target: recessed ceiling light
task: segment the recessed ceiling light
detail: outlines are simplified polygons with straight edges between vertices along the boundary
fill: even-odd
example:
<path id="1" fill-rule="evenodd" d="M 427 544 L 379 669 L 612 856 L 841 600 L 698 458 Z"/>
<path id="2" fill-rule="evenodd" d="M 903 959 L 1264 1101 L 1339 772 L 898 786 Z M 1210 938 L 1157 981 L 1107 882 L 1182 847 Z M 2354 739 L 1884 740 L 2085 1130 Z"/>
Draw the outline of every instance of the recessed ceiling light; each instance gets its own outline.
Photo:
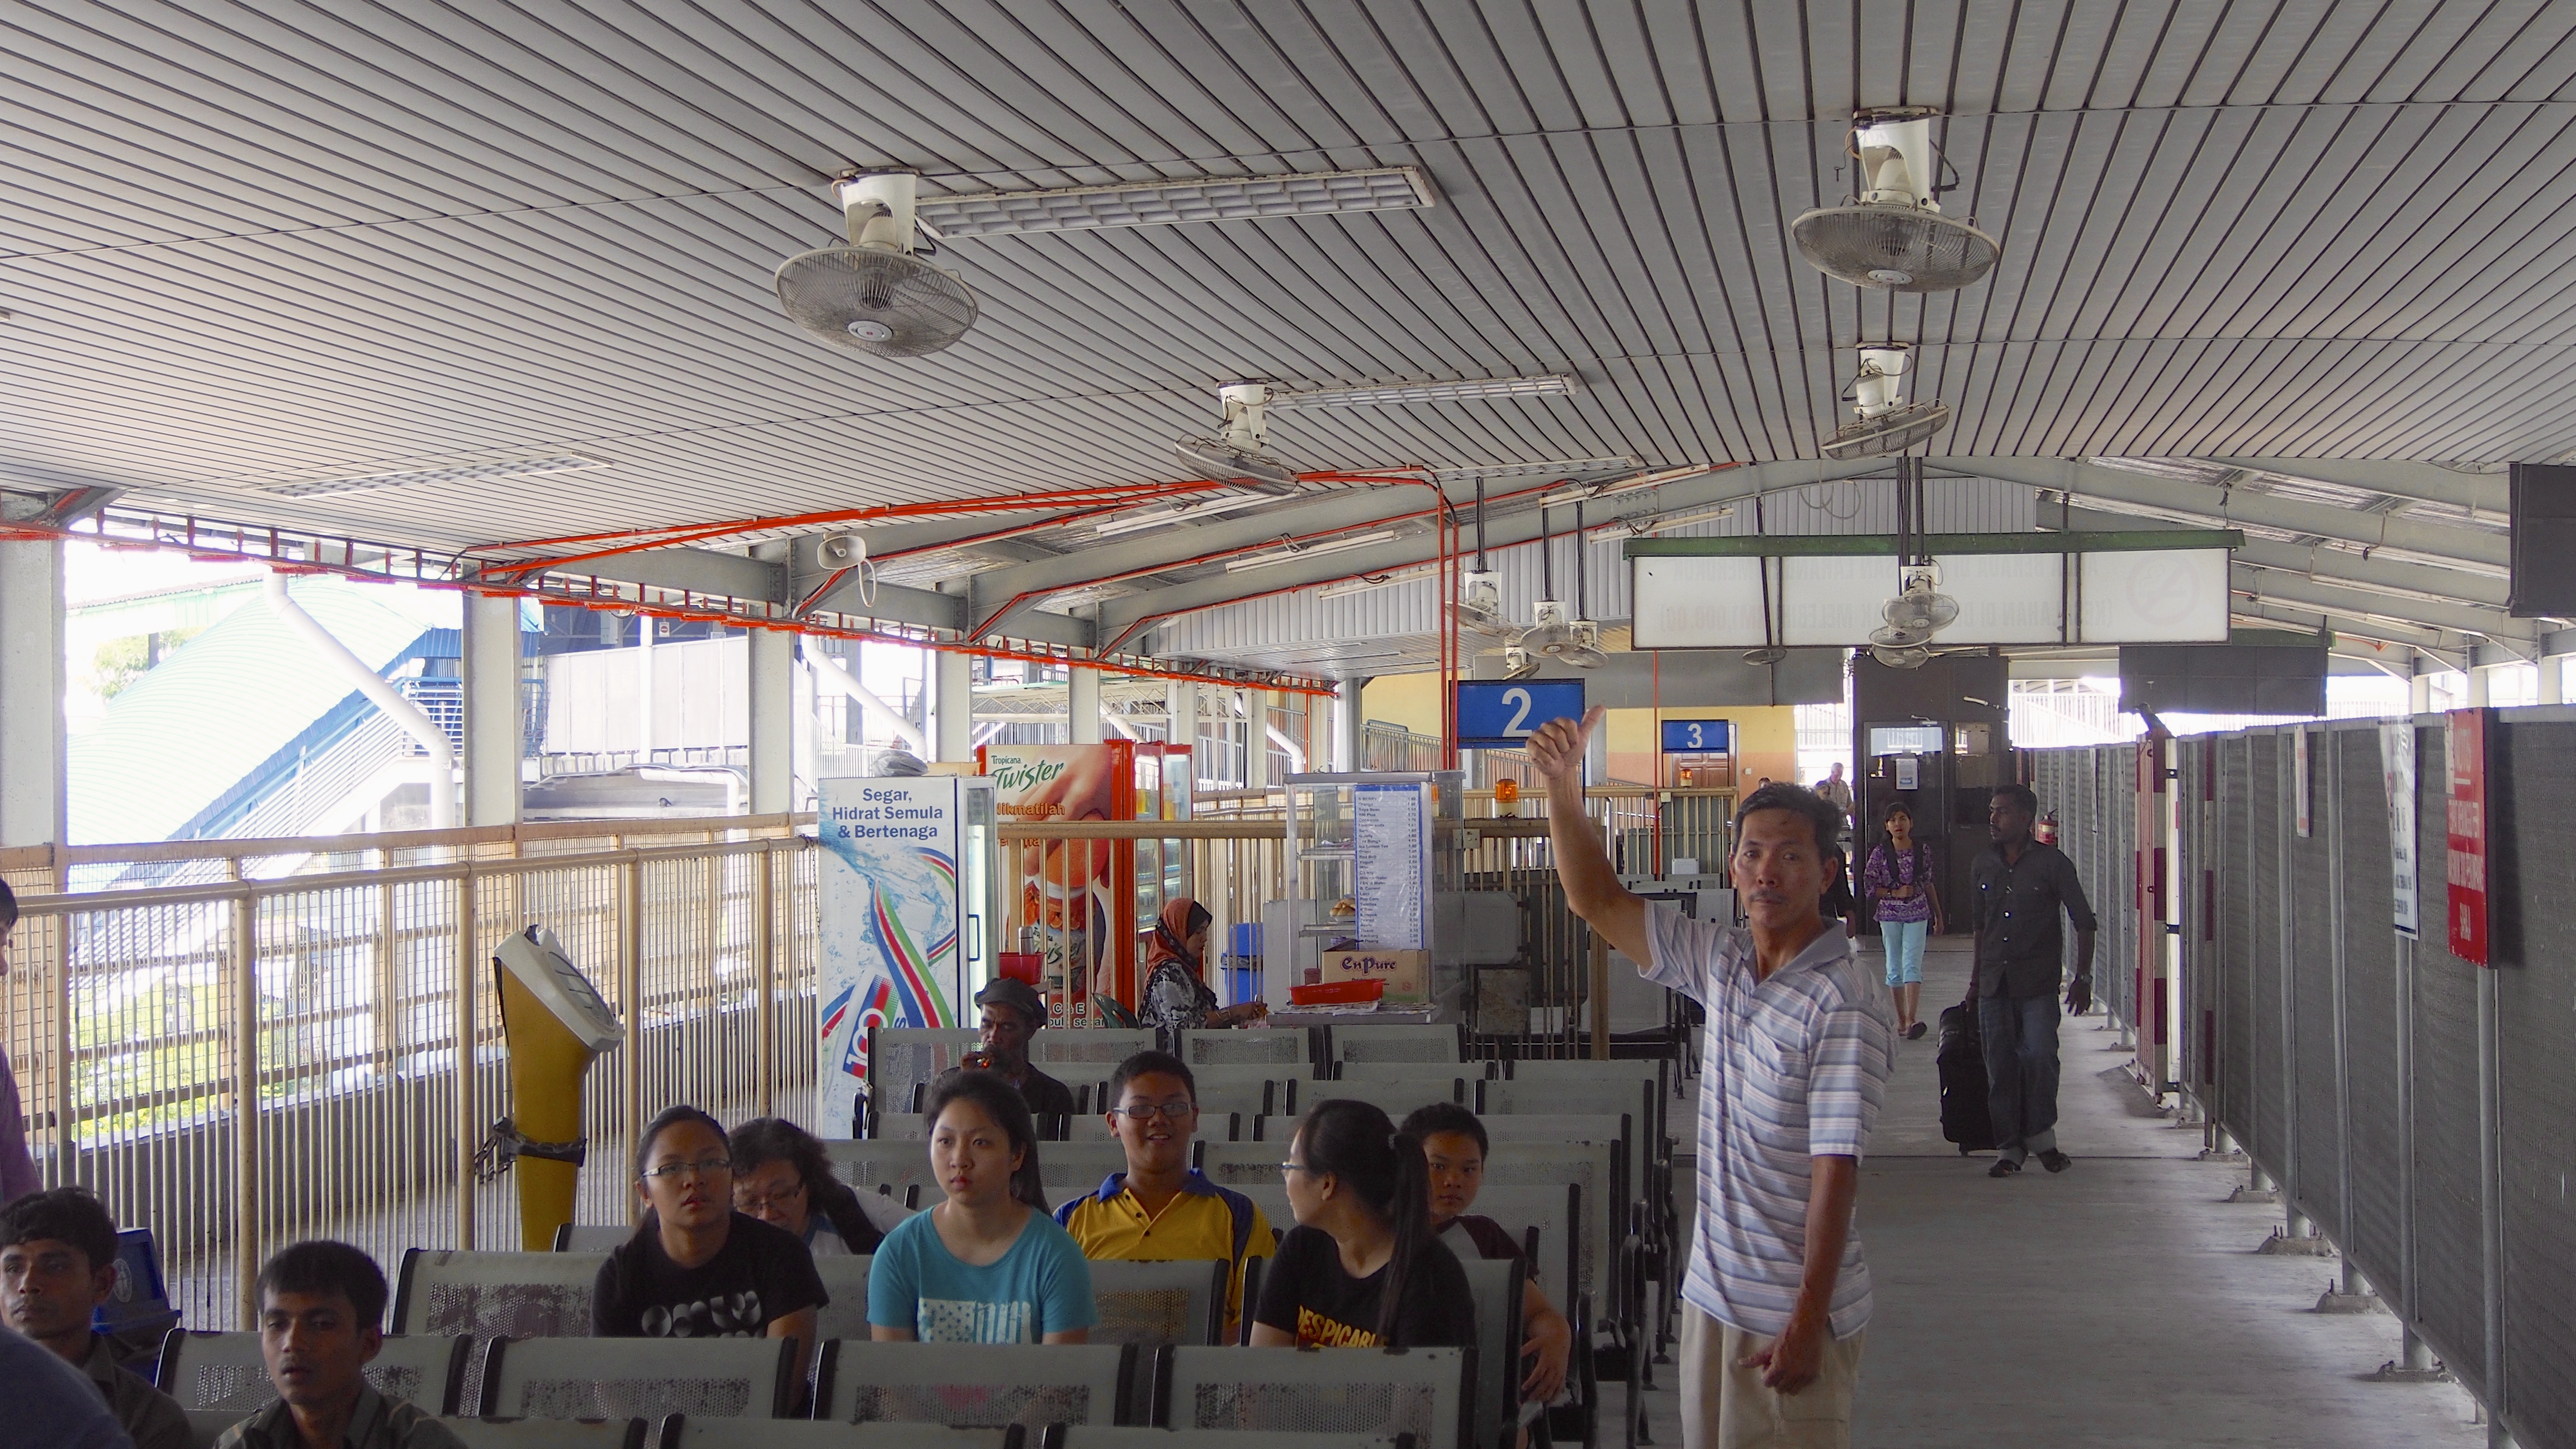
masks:
<path id="1" fill-rule="evenodd" d="M 1334 172 L 1210 178 L 1023 191 L 918 196 L 916 221 L 938 239 L 1017 232 L 1158 225 L 1374 210 L 1425 208 L 1436 204 L 1436 194 L 1420 169 L 1410 166 Z"/>
<path id="2" fill-rule="evenodd" d="M 613 466 L 606 461 L 575 455 L 551 455 L 535 457 L 482 461 L 435 468 L 362 474 L 260 486 L 266 492 L 281 496 L 297 497 L 455 481 L 475 481 L 595 470 Z"/>

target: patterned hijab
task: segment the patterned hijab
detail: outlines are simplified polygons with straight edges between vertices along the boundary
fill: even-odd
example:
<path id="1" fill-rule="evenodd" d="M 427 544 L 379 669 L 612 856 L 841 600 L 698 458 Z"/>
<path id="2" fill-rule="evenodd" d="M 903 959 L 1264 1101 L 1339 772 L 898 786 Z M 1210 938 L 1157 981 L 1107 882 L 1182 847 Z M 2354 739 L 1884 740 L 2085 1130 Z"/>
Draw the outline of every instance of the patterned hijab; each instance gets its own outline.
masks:
<path id="1" fill-rule="evenodd" d="M 1212 915 L 1206 908 L 1187 896 L 1169 901 L 1161 913 L 1147 947 L 1145 966 L 1149 972 L 1167 961 L 1176 961 L 1194 975 L 1204 976 L 1204 963 L 1188 951 L 1187 941 L 1212 923 Z"/>

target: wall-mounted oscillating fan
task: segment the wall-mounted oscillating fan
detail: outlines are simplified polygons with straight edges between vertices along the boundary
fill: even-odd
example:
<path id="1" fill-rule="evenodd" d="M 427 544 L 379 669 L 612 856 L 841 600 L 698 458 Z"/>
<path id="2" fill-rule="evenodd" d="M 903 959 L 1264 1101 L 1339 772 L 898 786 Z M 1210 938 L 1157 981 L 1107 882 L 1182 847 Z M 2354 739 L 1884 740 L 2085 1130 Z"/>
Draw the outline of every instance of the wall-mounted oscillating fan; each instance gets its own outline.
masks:
<path id="1" fill-rule="evenodd" d="M 1861 193 L 1856 200 L 1804 212 L 1790 225 L 1794 242 L 1810 264 L 1839 279 L 1861 287 L 1923 293 L 1958 289 L 1984 278 L 2000 258 L 1996 240 L 1967 222 L 1942 215 L 1935 198 L 1936 154 L 1930 133 L 1930 111 L 1913 108 L 1857 115 L 1847 148 L 1860 170 Z"/>
<path id="2" fill-rule="evenodd" d="M 847 177 L 835 185 L 846 216 L 849 242 L 799 253 L 780 264 L 774 277 L 777 294 L 790 318 L 821 339 L 878 356 L 911 357 L 937 352 L 957 342 L 977 321 L 980 309 L 973 295 L 956 276 L 916 256 L 915 176 L 905 171 Z"/>
<path id="3" fill-rule="evenodd" d="M 1540 507 L 1540 538 L 1542 569 L 1542 597 L 1535 603 L 1533 625 L 1515 636 L 1506 650 L 1506 678 L 1526 678 L 1547 662 L 1578 668 L 1597 668 L 1607 660 L 1599 645 L 1598 622 L 1580 616 L 1583 568 L 1580 505 L 1577 505 L 1576 532 L 1577 601 L 1572 606 L 1554 597 L 1551 539 L 1546 526 L 1546 503 Z"/>
<path id="4" fill-rule="evenodd" d="M 1185 436 L 1174 445 L 1181 464 L 1207 478 L 1233 481 L 1251 491 L 1283 497 L 1299 491 L 1295 469 L 1267 451 L 1266 410 L 1276 391 L 1265 382 L 1235 382 L 1221 385 L 1217 391 L 1225 423 L 1216 437 Z"/>
<path id="5" fill-rule="evenodd" d="M 1454 615 L 1460 629 L 1489 637 L 1503 637 L 1512 632 L 1501 602 L 1499 573 L 1489 570 L 1485 549 L 1485 506 L 1483 481 L 1480 477 L 1475 484 L 1476 555 L 1473 568 L 1461 573 Z"/>
<path id="6" fill-rule="evenodd" d="M 1960 608 L 1954 599 L 1938 591 L 1936 571 L 1926 565 L 1906 569 L 1902 590 L 1882 606 L 1883 626 L 1868 635 L 1873 657 L 1890 668 L 1908 669 L 1920 667 L 1932 657 L 1932 644 L 1937 631 L 1958 619 Z"/>

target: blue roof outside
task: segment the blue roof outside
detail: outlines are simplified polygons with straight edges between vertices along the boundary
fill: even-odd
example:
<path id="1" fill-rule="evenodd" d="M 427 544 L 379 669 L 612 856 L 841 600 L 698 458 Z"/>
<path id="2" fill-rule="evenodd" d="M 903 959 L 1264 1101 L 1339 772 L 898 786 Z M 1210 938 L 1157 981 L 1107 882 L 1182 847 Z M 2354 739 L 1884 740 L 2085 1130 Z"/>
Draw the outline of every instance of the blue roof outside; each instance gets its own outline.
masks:
<path id="1" fill-rule="evenodd" d="M 131 843 L 172 838 L 356 693 L 349 681 L 263 604 L 237 609 L 110 700 L 101 723 L 69 740 L 69 833 L 72 843 Z M 352 583 L 313 575 L 292 581 L 292 598 L 360 658 L 379 671 L 408 652 L 429 630 L 461 627 L 461 599 L 453 593 Z"/>

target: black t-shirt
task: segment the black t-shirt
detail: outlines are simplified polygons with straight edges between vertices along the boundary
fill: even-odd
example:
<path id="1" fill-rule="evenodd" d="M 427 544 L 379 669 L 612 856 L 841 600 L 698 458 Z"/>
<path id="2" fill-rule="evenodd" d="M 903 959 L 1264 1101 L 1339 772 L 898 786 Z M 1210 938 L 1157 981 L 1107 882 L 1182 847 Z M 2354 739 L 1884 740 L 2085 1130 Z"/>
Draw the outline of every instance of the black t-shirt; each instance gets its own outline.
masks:
<path id="1" fill-rule="evenodd" d="M 610 1253 L 594 1281 L 592 1334 L 598 1337 L 760 1337 L 774 1319 L 829 1301 L 806 1246 L 787 1231 L 740 1212 L 734 1212 L 724 1247 L 704 1265 L 684 1270 L 660 1246 L 657 1220 L 649 1213 L 633 1238 Z"/>
<path id="2" fill-rule="evenodd" d="M 1379 1346 L 1378 1325 L 1385 1268 L 1366 1278 L 1354 1278 L 1342 1268 L 1335 1239 L 1320 1229 L 1301 1226 L 1288 1231 L 1264 1276 L 1254 1321 L 1295 1335 L 1297 1346 Z M 1401 1347 L 1473 1346 L 1476 1340 L 1472 1293 L 1463 1270 L 1448 1247 L 1435 1240 L 1426 1244 L 1400 1308 L 1395 1331 Z"/>

